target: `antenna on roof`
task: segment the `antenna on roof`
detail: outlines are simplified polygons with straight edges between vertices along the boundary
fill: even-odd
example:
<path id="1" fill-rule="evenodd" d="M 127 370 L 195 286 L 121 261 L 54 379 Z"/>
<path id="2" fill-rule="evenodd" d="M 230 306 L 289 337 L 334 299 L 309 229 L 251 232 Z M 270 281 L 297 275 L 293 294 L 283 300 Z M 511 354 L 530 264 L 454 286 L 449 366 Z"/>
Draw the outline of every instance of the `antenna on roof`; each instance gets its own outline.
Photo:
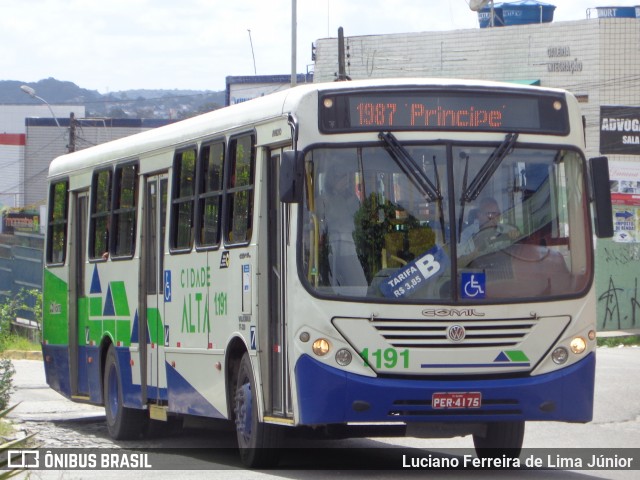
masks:
<path id="1" fill-rule="evenodd" d="M 250 43 L 253 60 L 254 71 L 254 75 L 256 75 L 257 77 L 257 72 L 255 58 L 254 50 L 252 40 L 251 34 L 251 30 L 249 29 L 247 29 L 249 36 Z"/>

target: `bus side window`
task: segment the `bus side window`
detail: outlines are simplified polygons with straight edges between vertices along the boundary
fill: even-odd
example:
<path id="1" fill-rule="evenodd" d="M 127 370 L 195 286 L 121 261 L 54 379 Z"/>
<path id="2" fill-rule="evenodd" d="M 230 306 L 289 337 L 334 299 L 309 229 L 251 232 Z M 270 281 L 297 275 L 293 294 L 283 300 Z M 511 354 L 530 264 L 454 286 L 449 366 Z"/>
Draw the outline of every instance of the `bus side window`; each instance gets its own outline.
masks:
<path id="1" fill-rule="evenodd" d="M 50 189 L 48 215 L 48 227 L 46 253 L 46 260 L 47 264 L 63 264 L 65 260 L 67 237 L 68 209 L 68 180 L 64 180 L 51 185 Z"/>
<path id="2" fill-rule="evenodd" d="M 172 222 L 171 243 L 170 245 L 172 249 L 190 251 L 194 237 L 194 212 L 195 190 L 196 156 L 196 148 L 193 147 L 186 150 L 177 152 L 174 157 L 174 180 L 172 200 Z"/>
<path id="3" fill-rule="evenodd" d="M 137 163 L 132 163 L 116 166 L 115 184 L 115 200 L 114 213 L 114 255 L 119 256 L 133 256 L 135 249 L 136 235 L 137 175 L 138 167 Z"/>
<path id="4" fill-rule="evenodd" d="M 94 172 L 92 183 L 92 199 L 90 225 L 90 233 L 89 258 L 93 260 L 100 259 L 106 259 L 109 253 L 110 240 L 109 235 L 111 215 L 112 173 L 111 169 Z"/>
<path id="5" fill-rule="evenodd" d="M 255 137 L 252 133 L 232 139 L 229 146 L 229 173 L 226 179 L 227 183 L 227 222 L 225 230 L 227 240 L 229 244 L 243 244 L 249 242 L 251 238 L 252 224 L 253 200 L 255 160 L 256 155 L 255 148 Z"/>
<path id="6" fill-rule="evenodd" d="M 200 154 L 200 176 L 198 192 L 198 208 L 199 222 L 198 245 L 205 247 L 219 246 L 220 240 L 220 226 L 223 192 L 223 172 L 225 152 L 225 142 L 217 142 L 202 146 Z"/>

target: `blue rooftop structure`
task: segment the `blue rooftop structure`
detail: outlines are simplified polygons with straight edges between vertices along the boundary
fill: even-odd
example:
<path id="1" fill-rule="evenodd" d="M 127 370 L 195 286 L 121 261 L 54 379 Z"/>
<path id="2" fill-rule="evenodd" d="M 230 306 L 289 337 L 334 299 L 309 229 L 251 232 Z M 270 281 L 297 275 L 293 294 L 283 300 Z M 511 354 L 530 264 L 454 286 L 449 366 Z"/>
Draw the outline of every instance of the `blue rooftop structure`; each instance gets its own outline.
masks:
<path id="1" fill-rule="evenodd" d="M 553 21 L 553 14 L 556 6 L 535 0 L 517 0 L 519 1 L 493 3 L 494 19 L 493 26 L 504 26 L 521 25 L 537 23 L 549 23 Z M 485 28 L 491 26 L 491 8 L 487 6 L 478 11 L 478 16 L 480 27 Z"/>
<path id="2" fill-rule="evenodd" d="M 637 18 L 637 12 L 638 7 L 632 6 L 608 6 L 604 7 L 595 7 L 598 14 L 598 18 Z"/>

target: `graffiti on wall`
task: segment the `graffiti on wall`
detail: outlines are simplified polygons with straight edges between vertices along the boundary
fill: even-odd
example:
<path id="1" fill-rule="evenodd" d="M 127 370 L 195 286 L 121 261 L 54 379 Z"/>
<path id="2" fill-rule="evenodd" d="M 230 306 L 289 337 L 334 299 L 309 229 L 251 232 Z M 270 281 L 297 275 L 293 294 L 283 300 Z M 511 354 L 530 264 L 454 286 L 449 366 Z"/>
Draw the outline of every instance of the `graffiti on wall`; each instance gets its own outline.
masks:
<path id="1" fill-rule="evenodd" d="M 597 331 L 611 331 L 640 329 L 640 244 L 623 244 L 605 240 L 599 240 L 596 259 L 597 322 Z"/>

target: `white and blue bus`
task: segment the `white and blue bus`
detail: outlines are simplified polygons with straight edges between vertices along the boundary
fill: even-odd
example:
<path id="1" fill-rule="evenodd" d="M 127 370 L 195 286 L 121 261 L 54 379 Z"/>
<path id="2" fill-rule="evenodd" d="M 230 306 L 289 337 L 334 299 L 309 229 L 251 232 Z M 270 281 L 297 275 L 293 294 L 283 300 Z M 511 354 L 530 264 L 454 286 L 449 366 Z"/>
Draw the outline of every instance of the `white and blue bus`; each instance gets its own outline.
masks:
<path id="1" fill-rule="evenodd" d="M 405 79 L 306 85 L 57 158 L 51 163 L 44 282 L 43 352 L 48 385 L 71 399 L 105 406 L 108 430 L 116 440 L 141 436 L 150 423 L 187 415 L 226 419 L 235 425 L 242 458 L 247 466 L 265 466 L 277 458 L 272 449 L 288 431 L 307 426 L 349 432 L 352 426 L 402 427 L 409 436 L 471 435 L 480 455 L 491 448 L 520 450 L 526 421 L 588 422 L 592 419 L 596 345 L 593 234 L 612 235 L 607 158 L 585 159 L 583 122 L 576 99 L 566 91 L 487 82 Z"/>

